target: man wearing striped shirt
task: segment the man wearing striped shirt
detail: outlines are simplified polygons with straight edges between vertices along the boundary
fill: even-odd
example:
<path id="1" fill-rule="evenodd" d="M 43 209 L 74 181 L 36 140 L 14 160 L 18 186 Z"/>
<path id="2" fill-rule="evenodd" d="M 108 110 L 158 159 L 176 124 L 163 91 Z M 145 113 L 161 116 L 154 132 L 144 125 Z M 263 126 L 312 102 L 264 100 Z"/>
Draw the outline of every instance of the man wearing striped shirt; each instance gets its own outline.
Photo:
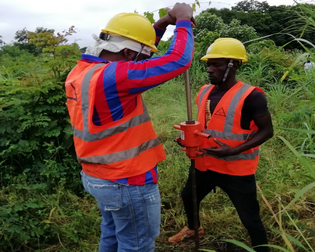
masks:
<path id="1" fill-rule="evenodd" d="M 166 15 L 156 22 L 153 28 L 148 20 L 139 14 L 131 13 L 122 13 L 113 17 L 102 31 L 99 37 L 94 36 L 95 45 L 87 48 L 81 59 L 68 76 L 65 85 L 67 97 L 67 104 L 74 135 L 74 142 L 78 161 L 82 164 L 82 179 L 84 187 L 97 201 L 102 215 L 101 232 L 99 251 L 108 252 L 154 251 L 155 243 L 155 237 L 159 235 L 160 221 L 160 205 L 161 201 L 157 184 L 157 163 L 165 159 L 165 153 L 155 133 L 146 108 L 141 97 L 142 92 L 159 85 L 179 75 L 190 67 L 193 53 L 193 43 L 192 24 L 194 26 L 193 11 L 190 5 L 177 3 Z M 153 52 L 158 52 L 156 47 L 166 28 L 170 24 L 177 24 L 169 50 L 161 57 L 151 57 Z"/>

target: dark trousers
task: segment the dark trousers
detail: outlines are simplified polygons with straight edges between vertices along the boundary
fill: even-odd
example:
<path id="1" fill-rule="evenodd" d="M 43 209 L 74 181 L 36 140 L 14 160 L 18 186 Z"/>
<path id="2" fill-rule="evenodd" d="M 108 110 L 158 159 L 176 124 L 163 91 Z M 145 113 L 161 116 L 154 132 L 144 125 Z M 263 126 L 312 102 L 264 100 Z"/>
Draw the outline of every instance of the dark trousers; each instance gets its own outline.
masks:
<path id="1" fill-rule="evenodd" d="M 217 187 L 220 187 L 229 197 L 237 211 L 241 221 L 247 230 L 250 236 L 252 245 L 252 247 L 263 244 L 267 244 L 267 237 L 266 232 L 261 220 L 259 212 L 259 204 L 257 200 L 257 196 L 255 176 L 254 175 L 244 176 L 233 176 L 210 171 L 202 172 L 196 169 L 196 185 L 198 209 L 198 224 L 200 227 L 199 212 L 200 203 L 206 195 Z M 186 184 L 181 193 L 185 211 L 188 219 L 188 227 L 194 230 L 193 200 L 192 199 L 192 186 L 191 175 L 190 173 Z M 259 247 L 254 250 L 260 252 L 265 252 L 270 251 L 268 247 Z"/>

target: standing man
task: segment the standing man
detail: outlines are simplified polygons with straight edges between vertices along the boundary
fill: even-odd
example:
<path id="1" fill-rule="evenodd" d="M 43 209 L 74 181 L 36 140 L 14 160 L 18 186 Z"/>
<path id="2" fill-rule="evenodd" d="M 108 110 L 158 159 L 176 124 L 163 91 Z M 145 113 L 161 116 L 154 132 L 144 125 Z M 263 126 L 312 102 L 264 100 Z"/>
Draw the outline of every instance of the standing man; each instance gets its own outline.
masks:
<path id="1" fill-rule="evenodd" d="M 261 252 L 269 251 L 267 247 L 254 247 L 263 244 L 267 244 L 267 235 L 259 214 L 259 205 L 257 198 L 255 175 L 258 163 L 259 146 L 273 136 L 273 127 L 264 92 L 260 89 L 236 80 L 236 72 L 243 62 L 247 62 L 246 50 L 241 42 L 232 38 L 220 38 L 210 45 L 205 56 L 200 59 L 207 62 L 207 70 L 211 84 L 202 86 L 197 96 L 198 120 L 202 126 L 202 132 L 209 134 L 211 138 L 205 139 L 199 149 L 204 151 L 203 156 L 196 159 L 196 184 L 198 211 L 200 203 L 204 197 L 218 186 L 227 194 L 234 205 L 242 222 L 248 231 L 255 250 Z M 188 225 L 177 234 L 169 238 L 169 243 L 174 244 L 194 235 L 194 225 L 191 174 L 190 174 L 181 194 L 188 221 Z M 205 234 L 199 222 L 199 235 Z M 180 138 L 175 140 L 180 144 Z"/>
<path id="2" fill-rule="evenodd" d="M 97 201 L 102 216 L 99 252 L 154 252 L 155 238 L 159 235 L 160 227 L 160 211 L 161 201 L 157 183 L 157 163 L 165 159 L 165 153 L 152 126 L 148 112 L 141 97 L 141 93 L 175 77 L 182 73 L 190 67 L 193 53 L 193 36 L 192 32 L 193 10 L 189 5 L 177 3 L 171 11 L 152 26 L 148 19 L 136 13 L 122 13 L 113 17 L 102 31 L 99 37 L 93 36 L 96 41 L 94 46 L 90 47 L 68 76 L 65 85 L 67 97 L 67 104 L 74 133 L 74 143 L 78 161 L 82 164 L 82 179 L 85 190 L 91 194 Z M 170 24 L 176 24 L 173 38 L 167 53 L 160 57 L 150 58 L 151 54 L 157 51 L 156 45 L 166 28 Z"/>
<path id="3" fill-rule="evenodd" d="M 315 63 L 310 61 L 310 59 L 306 59 L 308 60 L 304 63 L 304 68 L 306 72 L 310 72 L 311 70 L 315 68 Z"/>

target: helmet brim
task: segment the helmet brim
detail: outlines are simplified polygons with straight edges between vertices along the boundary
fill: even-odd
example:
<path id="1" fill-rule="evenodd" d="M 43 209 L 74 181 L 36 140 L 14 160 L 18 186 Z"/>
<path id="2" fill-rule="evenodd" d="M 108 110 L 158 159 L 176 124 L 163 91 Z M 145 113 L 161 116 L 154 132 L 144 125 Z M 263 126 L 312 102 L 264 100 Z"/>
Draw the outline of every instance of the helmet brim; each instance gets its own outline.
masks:
<path id="1" fill-rule="evenodd" d="M 203 61 L 207 61 L 209 59 L 216 59 L 223 58 L 230 59 L 241 60 L 244 64 L 244 62 L 248 62 L 247 58 L 236 58 L 232 56 L 227 55 L 227 56 L 218 55 L 214 54 L 210 55 L 212 56 L 208 55 L 205 55 L 199 60 Z"/>
<path id="2" fill-rule="evenodd" d="M 105 33 L 113 34 L 117 36 L 122 36 L 121 34 L 118 34 L 113 31 L 112 31 L 108 29 L 102 29 L 102 32 Z M 143 44 L 146 46 L 150 47 L 153 53 L 154 52 L 158 52 L 158 50 L 156 46 L 155 45 Z M 136 42 L 141 43 L 141 42 L 137 40 L 137 39 L 132 36 L 123 36 L 124 37 L 134 40 Z"/>

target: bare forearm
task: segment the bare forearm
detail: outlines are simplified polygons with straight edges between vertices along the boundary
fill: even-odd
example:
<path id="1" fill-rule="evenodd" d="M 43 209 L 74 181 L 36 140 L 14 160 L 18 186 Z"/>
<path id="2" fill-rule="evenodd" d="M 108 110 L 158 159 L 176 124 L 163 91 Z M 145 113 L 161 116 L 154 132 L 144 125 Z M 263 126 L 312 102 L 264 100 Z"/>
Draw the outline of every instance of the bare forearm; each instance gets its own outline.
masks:
<path id="1" fill-rule="evenodd" d="M 258 146 L 262 144 L 272 137 L 273 135 L 273 130 L 266 130 L 262 131 L 259 131 L 251 138 L 247 141 L 240 145 L 236 147 L 235 146 L 237 154 Z"/>

